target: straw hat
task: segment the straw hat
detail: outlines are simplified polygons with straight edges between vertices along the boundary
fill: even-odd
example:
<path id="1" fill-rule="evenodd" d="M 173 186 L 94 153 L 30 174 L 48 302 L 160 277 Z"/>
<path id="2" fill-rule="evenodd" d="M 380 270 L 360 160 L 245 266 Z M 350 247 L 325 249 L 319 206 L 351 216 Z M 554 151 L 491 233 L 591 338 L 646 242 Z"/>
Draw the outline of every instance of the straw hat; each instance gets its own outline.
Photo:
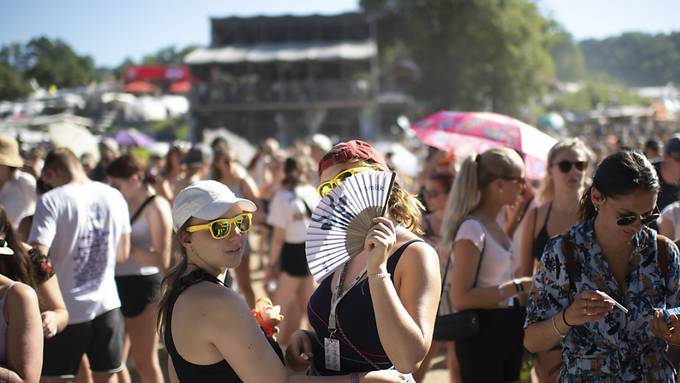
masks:
<path id="1" fill-rule="evenodd" d="M 17 141 L 12 137 L 4 134 L 0 134 L 0 165 L 5 165 L 10 167 L 19 168 L 23 167 L 23 161 L 20 155 Z"/>

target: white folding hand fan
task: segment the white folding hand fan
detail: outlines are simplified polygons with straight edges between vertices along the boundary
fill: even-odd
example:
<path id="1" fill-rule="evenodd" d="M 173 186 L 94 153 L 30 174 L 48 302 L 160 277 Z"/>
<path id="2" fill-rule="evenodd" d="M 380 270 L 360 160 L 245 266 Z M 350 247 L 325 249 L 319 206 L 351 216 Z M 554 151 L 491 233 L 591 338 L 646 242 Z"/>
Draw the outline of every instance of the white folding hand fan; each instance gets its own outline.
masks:
<path id="1" fill-rule="evenodd" d="M 313 213 L 306 234 L 306 255 L 309 268 L 315 280 L 319 282 L 332 273 L 340 266 L 362 251 L 367 233 L 373 225 L 372 219 L 380 216 L 384 216 L 396 173 L 376 171 L 356 174 L 348 178 L 320 201 Z"/>

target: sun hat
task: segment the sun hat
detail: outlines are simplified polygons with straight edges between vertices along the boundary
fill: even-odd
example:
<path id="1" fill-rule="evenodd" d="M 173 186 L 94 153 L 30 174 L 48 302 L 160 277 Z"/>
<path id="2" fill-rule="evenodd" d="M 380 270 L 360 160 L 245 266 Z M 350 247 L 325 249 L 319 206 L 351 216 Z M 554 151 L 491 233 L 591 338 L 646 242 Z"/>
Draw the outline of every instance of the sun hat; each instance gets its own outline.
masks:
<path id="1" fill-rule="evenodd" d="M 12 137 L 4 134 L 0 134 L 0 165 L 3 165 L 15 168 L 19 168 L 23 167 L 23 160 L 20 155 L 17 141 Z"/>

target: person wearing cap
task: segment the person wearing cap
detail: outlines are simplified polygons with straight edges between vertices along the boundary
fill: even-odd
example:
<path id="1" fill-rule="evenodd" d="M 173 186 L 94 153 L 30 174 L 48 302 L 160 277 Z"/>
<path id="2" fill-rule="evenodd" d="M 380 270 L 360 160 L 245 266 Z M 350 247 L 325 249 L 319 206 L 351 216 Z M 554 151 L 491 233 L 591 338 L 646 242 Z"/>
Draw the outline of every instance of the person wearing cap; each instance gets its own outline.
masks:
<path id="1" fill-rule="evenodd" d="M 662 160 L 658 162 L 652 162 L 659 178 L 660 187 L 657 200 L 657 205 L 660 211 L 667 206 L 678 200 L 678 192 L 680 192 L 680 135 L 675 135 L 666 142 Z"/>
<path id="2" fill-rule="evenodd" d="M 392 189 L 386 216 L 377 218 L 365 241 L 364 250 L 322 281 L 312 296 L 308 305 L 308 319 L 315 333 L 298 330 L 293 336 L 286 352 L 288 365 L 295 369 L 311 368 L 311 374 L 329 375 L 394 368 L 403 373 L 411 373 L 417 370 L 430 348 L 441 287 L 438 256 L 434 249 L 419 237 L 422 206 L 414 196 L 395 183 Z M 384 158 L 368 143 L 358 140 L 337 143 L 319 162 L 318 172 L 321 182 L 318 189 L 323 198 L 344 178 L 360 172 L 389 171 Z M 328 328 L 335 318 L 336 328 Z"/>
<path id="3" fill-rule="evenodd" d="M 59 148 L 52 151 L 46 156 L 40 179 L 50 189 L 39 198 L 28 242 L 32 247 L 31 256 L 50 261 L 43 264 L 48 270 L 50 264 L 59 277 L 59 283 L 69 316 L 68 326 L 54 337 L 45 340 L 43 378 L 64 379 L 73 378 L 79 369 L 82 355 L 87 354 L 95 383 L 116 381 L 114 374 L 125 367 L 122 358 L 124 326 L 114 276 L 116 261 L 122 262 L 127 259 L 129 252 L 130 221 L 126 202 L 119 191 L 103 183 L 91 181 L 86 175 L 77 157 L 69 149 Z"/>
<path id="4" fill-rule="evenodd" d="M 173 227 L 182 252 L 179 262 L 164 277 L 158 320 L 159 331 L 163 335 L 170 359 L 169 370 L 173 382 L 275 382 L 400 382 L 402 378 L 394 372 L 381 371 L 363 376 L 339 377 L 326 379 L 301 376 L 290 376 L 276 352 L 277 346 L 271 337 L 266 338 L 241 295 L 223 285 L 228 269 L 236 267 L 240 263 L 247 233 L 252 225 L 252 216 L 257 206 L 250 200 L 239 198 L 225 185 L 216 181 L 198 181 L 177 194 L 172 209 Z"/>
<path id="5" fill-rule="evenodd" d="M 9 217 L 13 227 L 17 229 L 19 224 L 24 217 L 32 215 L 35 209 L 36 195 L 36 181 L 33 176 L 20 170 L 23 166 L 24 162 L 19 153 L 19 149 L 17 141 L 13 138 L 4 134 L 0 134 L 0 205 L 4 207 Z"/>

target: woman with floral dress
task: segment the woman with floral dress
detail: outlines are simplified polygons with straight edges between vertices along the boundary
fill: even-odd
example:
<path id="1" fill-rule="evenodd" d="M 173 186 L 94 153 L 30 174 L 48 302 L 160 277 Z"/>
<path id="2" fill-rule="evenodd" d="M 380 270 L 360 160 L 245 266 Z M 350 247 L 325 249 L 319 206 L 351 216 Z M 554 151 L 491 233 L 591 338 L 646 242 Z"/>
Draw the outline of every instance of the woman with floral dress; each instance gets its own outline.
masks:
<path id="1" fill-rule="evenodd" d="M 659 181 L 653 167 L 643 155 L 631 151 L 622 151 L 608 157 L 599 165 L 591 187 L 585 192 L 581 202 L 580 223 L 561 236 L 552 239 L 546 246 L 534 278 L 534 288 L 528 303 L 524 345 L 531 352 L 549 350 L 560 342 L 563 362 L 558 382 L 674 382 L 676 373 L 666 357 L 665 350 L 670 337 L 669 330 L 659 313 L 659 309 L 678 306 L 678 293 L 680 289 L 678 250 L 674 244 L 646 226 L 658 218 L 656 203 Z"/>

